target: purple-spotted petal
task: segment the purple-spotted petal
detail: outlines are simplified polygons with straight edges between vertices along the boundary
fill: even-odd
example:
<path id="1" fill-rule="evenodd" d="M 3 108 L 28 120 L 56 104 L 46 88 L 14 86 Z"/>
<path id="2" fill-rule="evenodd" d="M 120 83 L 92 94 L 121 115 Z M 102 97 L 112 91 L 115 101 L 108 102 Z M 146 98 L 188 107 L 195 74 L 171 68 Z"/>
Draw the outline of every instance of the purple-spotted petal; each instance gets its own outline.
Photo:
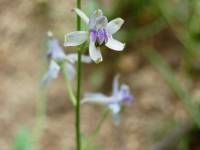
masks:
<path id="1" fill-rule="evenodd" d="M 109 38 L 113 37 L 110 35 L 112 34 L 109 34 L 105 28 L 102 28 L 96 31 L 91 31 L 91 34 L 95 34 L 91 36 L 96 38 L 92 38 L 93 40 L 94 41 L 95 41 L 99 44 L 97 45 L 102 45 L 103 43 L 107 43 Z"/>
<path id="2" fill-rule="evenodd" d="M 91 30 L 90 35 L 90 39 L 93 43 L 94 42 L 97 40 L 97 31 L 95 30 Z"/>
<path id="3" fill-rule="evenodd" d="M 97 40 L 99 44 L 99 45 L 103 44 L 103 43 L 107 37 L 106 36 L 105 31 L 104 30 L 106 29 L 101 28 L 103 29 L 99 29 L 97 33 Z"/>

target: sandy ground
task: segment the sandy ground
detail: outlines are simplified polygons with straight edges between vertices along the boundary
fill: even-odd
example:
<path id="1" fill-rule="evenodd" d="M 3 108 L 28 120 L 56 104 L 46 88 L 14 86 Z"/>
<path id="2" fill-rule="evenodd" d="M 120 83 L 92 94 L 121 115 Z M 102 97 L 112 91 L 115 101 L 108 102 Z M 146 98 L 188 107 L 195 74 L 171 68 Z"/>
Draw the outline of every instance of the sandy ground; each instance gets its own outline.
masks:
<path id="1" fill-rule="evenodd" d="M 14 136 L 20 127 L 25 125 L 31 130 L 35 120 L 35 105 L 38 92 L 38 83 L 45 69 L 44 44 L 46 31 L 51 29 L 62 43 L 64 33 L 73 28 L 75 22 L 70 10 L 74 6 L 74 2 L 63 0 L 59 1 L 59 3 L 55 0 L 50 0 L 48 4 L 41 0 L 34 1 L 26 0 L 16 0 L 14 1 L 0 0 L 0 34 L 0 71 L 1 69 L 0 80 L 1 84 L 0 89 L 0 150 L 7 150 L 11 149 Z M 165 133 L 164 129 L 173 128 L 167 125 L 172 122 L 184 120 L 187 116 L 182 105 L 160 76 L 150 64 L 140 65 L 143 60 L 131 47 L 127 53 L 120 56 L 116 67 L 123 73 L 122 80 L 130 85 L 135 97 L 135 101 L 133 105 L 127 108 L 122 115 L 122 122 L 120 127 L 116 128 L 113 124 L 111 116 L 107 119 L 101 130 L 100 134 L 96 141 L 97 144 L 104 145 L 106 149 L 113 150 L 142 150 L 147 149 L 154 143 L 162 138 Z M 47 115 L 46 124 L 44 128 L 44 133 L 41 138 L 40 147 L 41 150 L 74 150 L 74 110 L 66 99 L 65 88 L 62 77 L 55 82 L 53 82 L 49 88 L 47 106 Z M 90 105 L 86 105 L 81 108 L 82 126 L 82 131 L 87 135 L 89 135 L 101 113 L 102 107 Z M 110 88 L 105 89 L 101 86 L 108 85 L 111 87 L 111 80 L 106 80 L 98 87 L 93 87 L 89 81 L 88 74 L 92 74 L 92 66 L 86 66 L 87 70 L 85 68 L 83 85 L 85 91 L 89 90 L 102 89 L 108 93 L 110 92 Z M 104 73 L 104 76 L 108 76 L 112 79 L 114 68 L 110 73 Z M 102 63 L 98 68 L 104 68 Z M 109 66 L 105 68 L 109 70 Z"/>

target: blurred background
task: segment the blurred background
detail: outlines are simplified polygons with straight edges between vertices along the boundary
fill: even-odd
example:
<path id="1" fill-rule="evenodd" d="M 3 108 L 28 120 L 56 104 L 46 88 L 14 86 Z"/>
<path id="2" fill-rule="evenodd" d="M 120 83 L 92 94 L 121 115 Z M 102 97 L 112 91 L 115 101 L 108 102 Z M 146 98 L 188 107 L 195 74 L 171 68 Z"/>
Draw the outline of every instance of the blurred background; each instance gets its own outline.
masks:
<path id="1" fill-rule="evenodd" d="M 120 81 L 129 85 L 135 97 L 135 101 L 130 107 L 126 107 L 122 113 L 122 121 L 120 127 L 115 127 L 112 121 L 112 117 L 110 114 L 104 122 L 99 132 L 99 136 L 92 142 L 96 145 L 91 150 L 200 150 L 200 115 L 199 111 L 200 105 L 200 29 L 200 0 L 195 0 L 93 0 L 82 0 L 83 10 L 89 15 L 95 8 L 102 8 L 109 20 L 120 17 L 126 21 L 123 27 L 115 36 L 115 37 L 127 43 L 125 51 L 117 53 L 105 48 L 102 50 L 104 59 L 103 63 L 96 65 L 95 64 L 83 65 L 82 95 L 86 92 L 95 92 L 101 91 L 107 94 L 111 94 L 112 80 L 116 73 L 120 73 Z M 0 80 L 1 84 L 0 89 L 0 150 L 7 150 L 13 149 L 18 150 L 22 149 L 13 148 L 15 144 L 16 135 L 22 127 L 26 127 L 31 134 L 35 128 L 37 104 L 40 104 L 40 96 L 39 81 L 47 69 L 47 63 L 45 55 L 46 51 L 46 31 L 51 30 L 62 46 L 65 33 L 76 30 L 76 19 L 75 14 L 70 10 L 76 6 L 75 0 L 18 0 L 12 1 L 4 0 L 0 0 L 0 42 Z M 43 150 L 71 150 L 75 149 L 74 134 L 74 109 L 68 99 L 62 74 L 57 80 L 52 82 L 48 88 L 46 102 L 44 106 L 46 107 L 46 117 L 43 121 L 43 131 L 40 136 L 39 140 L 38 149 Z M 95 128 L 97 122 L 101 117 L 103 108 L 95 105 L 83 105 L 81 109 L 82 126 L 81 127 L 85 136 L 89 136 Z M 22 131 L 22 135 L 19 135 L 19 142 L 28 138 L 26 131 Z M 66 53 L 74 51 L 74 48 L 65 49 Z"/>

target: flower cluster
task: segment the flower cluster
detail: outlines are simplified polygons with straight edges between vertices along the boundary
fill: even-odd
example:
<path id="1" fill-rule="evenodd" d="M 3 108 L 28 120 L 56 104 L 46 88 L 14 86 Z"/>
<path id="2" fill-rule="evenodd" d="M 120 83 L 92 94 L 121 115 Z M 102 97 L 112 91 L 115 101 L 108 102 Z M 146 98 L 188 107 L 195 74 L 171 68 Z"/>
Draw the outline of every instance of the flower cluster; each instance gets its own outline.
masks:
<path id="1" fill-rule="evenodd" d="M 113 38 L 113 34 L 114 34 L 120 29 L 124 22 L 124 20 L 120 18 L 117 18 L 108 22 L 108 20 L 100 9 L 96 10 L 92 13 L 90 17 L 89 17 L 83 12 L 79 9 L 75 8 L 74 10 L 86 24 L 88 27 L 88 31 L 76 31 L 65 34 L 65 38 L 64 45 L 65 47 L 82 45 L 84 43 L 88 44 L 89 52 L 89 56 L 81 55 L 81 59 L 83 63 L 91 63 L 93 60 L 95 63 L 99 63 L 103 61 L 102 55 L 100 49 L 103 46 L 105 46 L 116 51 L 120 51 L 124 50 L 125 44 Z M 51 32 L 48 32 L 48 49 L 47 56 L 49 64 L 49 68 L 47 72 L 44 76 L 42 80 L 42 84 L 44 85 L 48 84 L 51 80 L 56 79 L 60 71 L 60 70 L 64 69 L 66 72 L 68 81 L 72 80 L 76 74 L 76 70 L 74 64 L 77 61 L 78 57 L 76 53 L 66 54 L 61 46 L 60 46 L 58 41 L 53 36 Z M 81 102 L 82 104 L 87 103 L 96 103 L 104 105 L 108 107 L 112 111 L 114 122 L 118 126 L 120 122 L 120 115 L 121 107 L 124 103 L 129 105 L 133 102 L 133 97 L 130 93 L 129 86 L 125 84 L 119 85 L 119 76 L 117 75 L 113 81 L 112 91 L 112 95 L 108 96 L 101 93 L 89 93 L 84 96 Z"/>

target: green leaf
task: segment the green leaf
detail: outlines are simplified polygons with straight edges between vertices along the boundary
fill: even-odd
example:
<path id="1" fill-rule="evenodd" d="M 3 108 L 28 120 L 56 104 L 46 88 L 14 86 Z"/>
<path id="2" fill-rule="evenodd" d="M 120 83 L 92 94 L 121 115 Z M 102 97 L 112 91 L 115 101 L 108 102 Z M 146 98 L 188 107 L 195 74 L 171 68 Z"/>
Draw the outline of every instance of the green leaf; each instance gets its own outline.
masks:
<path id="1" fill-rule="evenodd" d="M 13 150 L 32 150 L 31 138 L 27 129 L 25 128 L 21 128 L 18 132 L 16 136 L 14 141 Z"/>

